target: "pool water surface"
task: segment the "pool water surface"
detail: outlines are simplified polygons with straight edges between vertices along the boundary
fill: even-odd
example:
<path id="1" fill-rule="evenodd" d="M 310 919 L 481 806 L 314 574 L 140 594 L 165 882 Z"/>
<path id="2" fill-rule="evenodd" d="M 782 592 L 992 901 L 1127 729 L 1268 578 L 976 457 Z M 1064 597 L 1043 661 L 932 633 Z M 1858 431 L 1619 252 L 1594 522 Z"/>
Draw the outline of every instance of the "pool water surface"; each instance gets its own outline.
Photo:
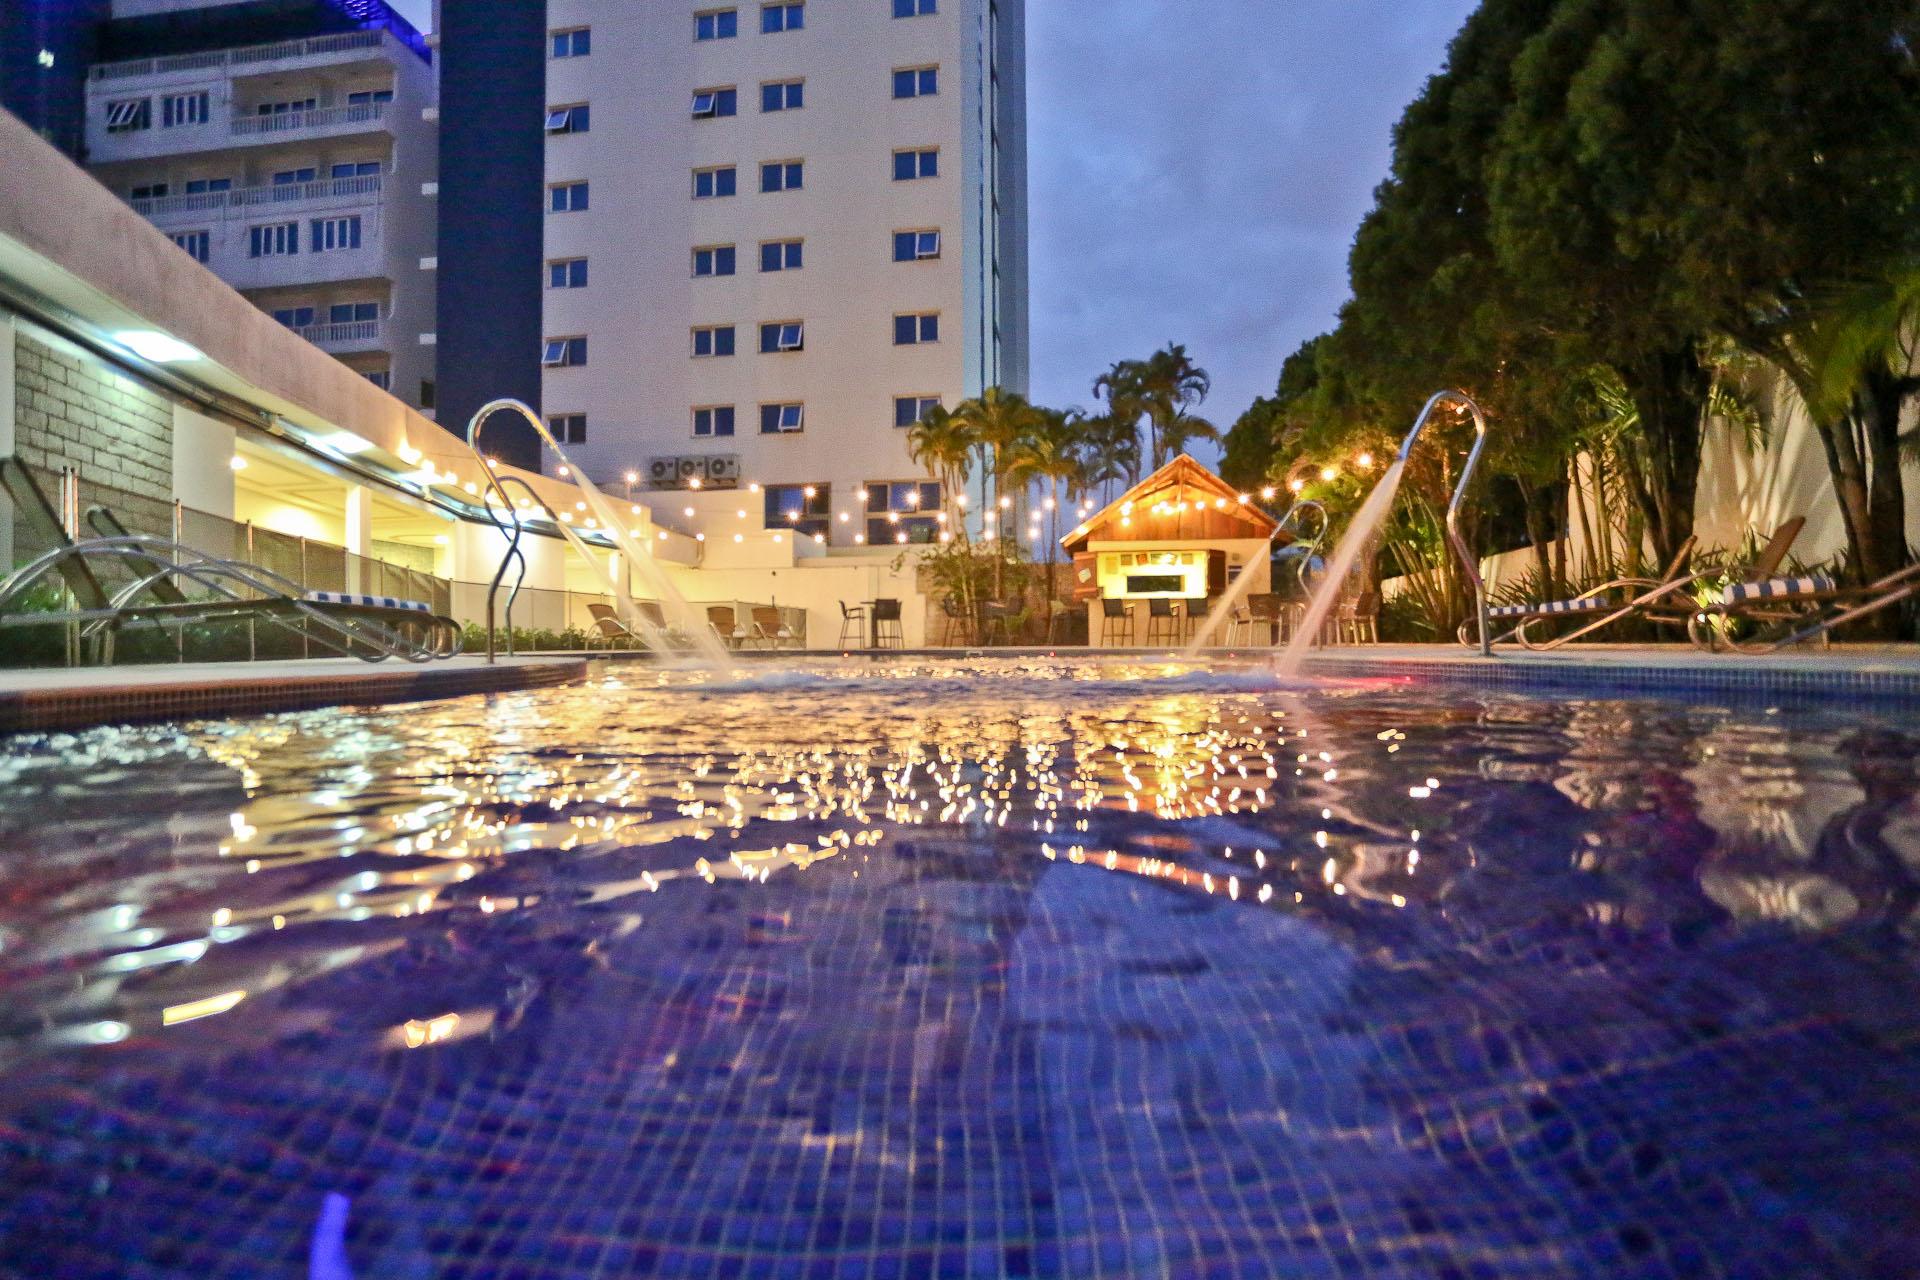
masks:
<path id="1" fill-rule="evenodd" d="M 1014 661 L 759 666 L 730 682 L 609 664 L 581 686 L 417 704 L 0 740 L 0 1276 L 630 1276 L 898 1280 L 920 1277 L 1788 1277 L 1898 1280 L 1920 1275 L 1920 731 L 1900 708 L 1531 697 L 1380 681 L 1288 686 L 1259 667 Z"/>

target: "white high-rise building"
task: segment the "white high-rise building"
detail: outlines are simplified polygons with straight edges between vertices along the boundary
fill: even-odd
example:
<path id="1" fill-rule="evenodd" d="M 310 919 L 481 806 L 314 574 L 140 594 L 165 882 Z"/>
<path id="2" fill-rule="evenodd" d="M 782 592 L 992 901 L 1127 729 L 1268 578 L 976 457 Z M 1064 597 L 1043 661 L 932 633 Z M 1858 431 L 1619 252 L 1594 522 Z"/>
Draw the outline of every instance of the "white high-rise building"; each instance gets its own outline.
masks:
<path id="1" fill-rule="evenodd" d="M 1024 0 L 787 0 L 721 5 L 695 0 L 549 0 L 543 408 L 568 453 L 600 483 L 644 488 L 761 486 L 767 517 L 839 544 L 934 536 L 939 493 L 907 455 L 907 429 L 930 404 L 951 406 L 993 384 L 1025 393 L 1027 378 Z"/>
<path id="2" fill-rule="evenodd" d="M 416 31 L 383 3 L 320 3 L 276 9 L 208 0 L 114 0 L 104 42 L 114 53 L 91 67 L 87 86 L 86 145 L 89 170 L 193 256 L 281 322 L 412 405 L 431 411 L 434 402 L 437 128 L 433 121 L 435 86 L 428 47 Z"/>

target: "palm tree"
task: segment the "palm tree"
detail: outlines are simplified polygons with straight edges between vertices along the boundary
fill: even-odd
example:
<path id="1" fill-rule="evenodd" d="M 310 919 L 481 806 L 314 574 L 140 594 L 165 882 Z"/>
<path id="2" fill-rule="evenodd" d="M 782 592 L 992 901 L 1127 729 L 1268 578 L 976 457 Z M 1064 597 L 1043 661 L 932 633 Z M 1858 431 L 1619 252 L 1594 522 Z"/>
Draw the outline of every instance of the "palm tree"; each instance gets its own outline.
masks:
<path id="1" fill-rule="evenodd" d="M 1190 359 L 1183 344 L 1170 343 L 1141 362 L 1130 362 L 1136 366 L 1131 375 L 1131 391 L 1149 420 L 1152 466 L 1156 469 L 1177 453 L 1172 435 L 1189 407 L 1203 402 L 1211 388 L 1210 375 Z M 1220 433 L 1210 424 L 1198 419 L 1188 419 L 1189 424 L 1199 421 L 1205 430 L 1186 427 L 1180 443 L 1196 435 L 1217 439 Z"/>
<path id="2" fill-rule="evenodd" d="M 1140 438 L 1133 422 L 1121 422 L 1109 415 L 1082 418 L 1080 450 L 1086 477 L 1084 485 L 1089 492 L 1095 485 L 1100 487 L 1103 502 L 1111 500 L 1111 485 L 1117 481 L 1125 481 L 1130 485 L 1138 482 L 1141 468 Z"/>
<path id="3" fill-rule="evenodd" d="M 1062 483 L 1066 485 L 1070 494 L 1084 482 L 1085 470 L 1081 447 L 1084 418 L 1067 411 L 1039 409 L 1029 432 L 1011 445 L 1005 470 L 1007 479 L 1020 487 L 1042 480 L 1049 485 L 1050 537 L 1048 552 L 1048 602 L 1056 598 L 1055 562 Z"/>
<path id="4" fill-rule="evenodd" d="M 941 406 L 935 406 L 909 429 L 906 442 L 910 460 L 925 467 L 929 475 L 941 483 L 944 500 L 948 500 L 957 491 L 963 491 L 971 472 L 975 443 L 970 422 Z M 963 517 L 959 522 L 962 540 L 967 537 L 965 521 Z"/>
<path id="5" fill-rule="evenodd" d="M 1180 411 L 1161 428 L 1160 435 L 1166 457 L 1174 457 L 1186 452 L 1190 442 L 1195 439 L 1219 441 L 1223 435 L 1214 424 L 1203 418 Z"/>
<path id="6" fill-rule="evenodd" d="M 1092 388 L 1095 398 L 1105 398 L 1108 408 L 1101 440 L 1113 463 L 1127 474 L 1131 483 L 1138 483 L 1140 454 L 1138 442 L 1138 424 L 1145 411 L 1142 383 L 1145 371 L 1145 362 L 1134 360 L 1120 360 L 1095 379 Z M 1132 442 L 1129 449 L 1123 442 L 1128 440 Z"/>
<path id="7" fill-rule="evenodd" d="M 1022 396 L 999 387 L 989 387 L 979 397 L 965 401 L 952 411 L 952 418 L 962 425 L 982 465 L 982 505 L 984 518 L 990 508 L 989 504 L 1005 493 L 1005 475 L 1011 452 L 1018 442 L 1035 433 L 1043 420 L 1042 413 Z M 988 496 L 987 483 L 989 475 L 992 479 L 992 500 Z"/>

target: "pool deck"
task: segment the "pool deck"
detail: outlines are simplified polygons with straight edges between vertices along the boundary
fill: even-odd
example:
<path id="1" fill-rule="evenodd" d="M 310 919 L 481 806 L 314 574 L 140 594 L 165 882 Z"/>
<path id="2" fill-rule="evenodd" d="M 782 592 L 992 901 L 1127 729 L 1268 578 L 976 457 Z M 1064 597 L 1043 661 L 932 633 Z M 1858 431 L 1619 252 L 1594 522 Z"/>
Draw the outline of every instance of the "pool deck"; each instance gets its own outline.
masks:
<path id="1" fill-rule="evenodd" d="M 0 732 L 69 731 L 97 725 L 253 714 L 346 705 L 381 705 L 572 683 L 587 677 L 590 660 L 649 660 L 646 653 L 593 651 L 503 657 L 493 666 L 476 654 L 419 666 L 340 659 L 0 671 Z M 1320 649 L 1307 656 L 1305 674 L 1345 678 L 1400 678 L 1473 687 L 1610 695 L 1712 694 L 1758 698 L 1864 698 L 1920 701 L 1920 646 L 1853 646 L 1774 655 L 1715 655 L 1672 646 L 1596 645 L 1549 653 L 1500 652 L 1490 659 L 1454 646 L 1382 645 Z M 1179 656 L 1178 649 L 1086 649 L 1070 646 L 979 649 L 741 651 L 741 659 L 1037 658 L 1091 656 L 1153 660 Z M 1277 650 L 1240 648 L 1210 649 L 1209 656 L 1245 660 L 1277 657 Z"/>
<path id="2" fill-rule="evenodd" d="M 490 667 L 481 656 L 464 656 L 423 665 L 385 662 L 376 665 L 349 658 L 232 663 L 165 664 L 103 668 L 0 670 L 0 734 L 37 731 L 67 731 L 107 724 L 253 714 L 334 706 L 403 703 L 479 693 L 503 692 L 572 682 L 584 678 L 589 668 L 582 658 L 558 656 L 504 658 Z"/>

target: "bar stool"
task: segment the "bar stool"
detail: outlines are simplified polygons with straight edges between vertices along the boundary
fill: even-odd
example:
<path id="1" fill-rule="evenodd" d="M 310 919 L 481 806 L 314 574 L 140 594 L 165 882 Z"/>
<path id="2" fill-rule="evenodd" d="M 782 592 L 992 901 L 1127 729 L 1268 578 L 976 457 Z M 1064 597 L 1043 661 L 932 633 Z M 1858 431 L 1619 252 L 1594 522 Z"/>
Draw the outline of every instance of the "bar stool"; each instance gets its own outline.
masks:
<path id="1" fill-rule="evenodd" d="M 881 598 L 873 601 L 871 615 L 873 627 L 872 645 L 876 648 L 904 648 L 904 637 L 901 600 L 894 598 Z"/>
<path id="2" fill-rule="evenodd" d="M 1150 647 L 1156 643 L 1156 638 L 1164 633 L 1164 643 L 1177 644 L 1179 640 L 1180 624 L 1171 599 L 1166 597 L 1151 597 L 1148 602 L 1148 619 L 1146 643 Z"/>
<path id="3" fill-rule="evenodd" d="M 952 596 L 944 596 L 940 600 L 943 626 L 941 643 L 943 647 L 951 646 L 957 630 L 963 647 L 973 644 L 974 623 L 972 618 Z"/>
<path id="4" fill-rule="evenodd" d="M 1108 646 L 1115 631 L 1121 631 L 1126 646 L 1132 646 L 1134 642 L 1134 617 L 1131 604 L 1117 598 L 1103 597 L 1101 601 L 1102 609 L 1101 646 Z"/>
<path id="5" fill-rule="evenodd" d="M 867 608 L 864 603 L 850 607 L 845 601 L 838 601 L 842 620 L 838 643 L 839 647 L 848 647 L 848 637 L 851 631 L 855 647 L 864 647 L 866 643 L 866 630 Z"/>

